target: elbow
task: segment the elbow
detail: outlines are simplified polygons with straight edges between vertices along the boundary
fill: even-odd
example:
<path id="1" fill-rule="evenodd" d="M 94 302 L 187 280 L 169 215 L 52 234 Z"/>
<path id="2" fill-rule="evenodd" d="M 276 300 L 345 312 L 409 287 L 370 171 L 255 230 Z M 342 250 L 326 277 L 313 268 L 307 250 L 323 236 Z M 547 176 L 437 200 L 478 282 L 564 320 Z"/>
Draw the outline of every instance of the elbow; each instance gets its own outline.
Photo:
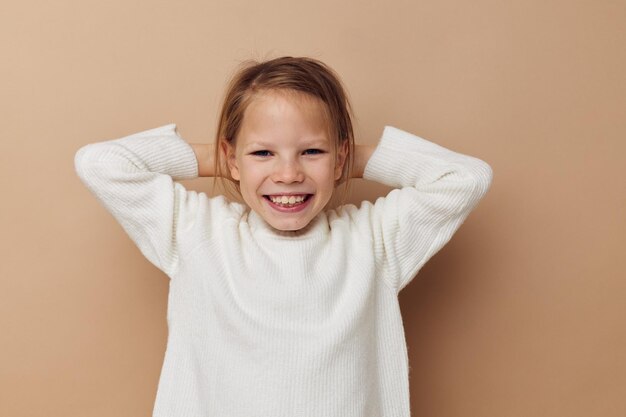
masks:
<path id="1" fill-rule="evenodd" d="M 95 144 L 88 144 L 83 146 L 77 150 L 74 156 L 74 168 L 78 176 L 82 179 L 84 178 L 86 172 L 89 168 L 90 164 L 93 164 L 93 162 L 96 158 L 94 155 L 95 148 Z"/>
<path id="2" fill-rule="evenodd" d="M 477 199 L 481 199 L 489 190 L 493 181 L 493 170 L 491 166 L 486 162 L 480 159 L 474 158 L 474 163 L 471 170 L 471 175 L 473 179 L 473 193 Z"/>
<path id="3" fill-rule="evenodd" d="M 74 167 L 75 171 L 80 178 L 84 180 L 87 171 L 92 170 L 97 164 L 103 160 L 103 153 L 104 149 L 97 143 L 91 143 L 83 146 L 77 150 L 74 156 Z"/>
<path id="4" fill-rule="evenodd" d="M 74 167 L 75 171 L 80 178 L 83 178 L 84 170 L 85 172 L 85 167 L 87 163 L 89 150 L 90 145 L 84 145 L 75 152 L 74 159 Z"/>

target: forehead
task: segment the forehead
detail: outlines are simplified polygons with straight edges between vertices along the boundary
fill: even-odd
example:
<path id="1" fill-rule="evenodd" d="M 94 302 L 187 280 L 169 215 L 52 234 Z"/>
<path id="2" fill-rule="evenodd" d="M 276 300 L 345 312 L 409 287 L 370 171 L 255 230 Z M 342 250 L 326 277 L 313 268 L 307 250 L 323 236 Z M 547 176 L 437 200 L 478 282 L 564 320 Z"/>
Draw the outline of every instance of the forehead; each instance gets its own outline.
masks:
<path id="1" fill-rule="evenodd" d="M 270 90 L 257 93 L 252 97 L 245 111 L 237 141 L 265 140 L 296 139 L 322 139 L 326 141 L 332 140 L 329 135 L 331 131 L 326 106 L 319 98 L 303 93 L 291 90 L 282 91 Z"/>

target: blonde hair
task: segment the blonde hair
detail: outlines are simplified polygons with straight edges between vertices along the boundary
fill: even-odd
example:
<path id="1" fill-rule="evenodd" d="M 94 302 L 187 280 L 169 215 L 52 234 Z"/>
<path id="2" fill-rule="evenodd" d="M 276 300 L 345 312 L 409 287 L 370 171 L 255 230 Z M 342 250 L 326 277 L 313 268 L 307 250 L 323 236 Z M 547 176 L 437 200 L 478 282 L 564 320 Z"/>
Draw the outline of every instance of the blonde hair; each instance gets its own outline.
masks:
<path id="1" fill-rule="evenodd" d="M 225 191 L 240 197 L 239 184 L 231 176 L 223 161 L 222 146 L 224 141 L 235 147 L 238 134 L 242 124 L 245 111 L 249 104 L 256 95 L 271 90 L 279 90 L 287 93 L 296 92 L 317 98 L 322 101 L 328 128 L 328 136 L 334 144 L 335 154 L 347 143 L 347 153 L 341 176 L 337 184 L 345 182 L 345 189 L 341 196 L 343 201 L 347 193 L 353 165 L 354 151 L 354 135 L 352 121 L 352 109 L 348 96 L 338 75 L 327 65 L 313 58 L 285 56 L 262 62 L 252 60 L 244 61 L 235 73 L 228 84 L 222 107 L 216 134 L 214 154 L 214 170 L 216 178 L 214 185 L 219 182 L 224 186 Z M 224 184 L 224 179 L 228 179 L 235 188 L 235 192 Z"/>

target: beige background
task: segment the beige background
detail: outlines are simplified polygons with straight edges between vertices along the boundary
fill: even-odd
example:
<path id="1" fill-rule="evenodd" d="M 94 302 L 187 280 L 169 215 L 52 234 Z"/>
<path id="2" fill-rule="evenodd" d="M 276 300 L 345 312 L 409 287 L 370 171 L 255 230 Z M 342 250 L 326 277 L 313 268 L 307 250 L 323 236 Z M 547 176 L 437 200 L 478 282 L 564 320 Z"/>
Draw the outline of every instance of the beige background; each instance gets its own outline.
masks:
<path id="1" fill-rule="evenodd" d="M 72 159 L 79 146 L 174 122 L 189 142 L 211 142 L 225 81 L 241 59 L 309 55 L 327 62 L 342 75 L 354 102 L 359 142 L 375 143 L 385 124 L 397 126 L 452 149 L 485 159 L 495 171 L 491 190 L 448 245 L 438 253 L 400 295 L 411 364 L 411 399 L 414 416 L 626 416 L 626 255 L 625 185 L 626 81 L 626 6 L 623 1 L 433 1 L 249 1 L 5 1 L 0 9 L 1 220 L 0 305 L 0 415 L 13 417 L 54 416 L 151 416 L 166 343 L 167 277 L 151 265 L 76 177 Z M 386 190 L 359 180 L 351 200 L 374 199 Z M 183 182 L 196 190 L 210 190 L 208 179 Z"/>

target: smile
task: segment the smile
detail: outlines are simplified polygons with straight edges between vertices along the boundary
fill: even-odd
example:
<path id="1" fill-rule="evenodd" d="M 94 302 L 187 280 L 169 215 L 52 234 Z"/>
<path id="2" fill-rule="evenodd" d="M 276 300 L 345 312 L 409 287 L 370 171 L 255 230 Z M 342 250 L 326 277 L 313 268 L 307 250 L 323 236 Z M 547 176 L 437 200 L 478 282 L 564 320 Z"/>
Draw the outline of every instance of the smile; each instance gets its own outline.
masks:
<path id="1" fill-rule="evenodd" d="M 290 212 L 299 211 L 307 206 L 309 201 L 313 194 L 299 194 L 297 195 L 264 195 L 263 197 L 268 201 L 270 206 L 282 212 Z"/>

